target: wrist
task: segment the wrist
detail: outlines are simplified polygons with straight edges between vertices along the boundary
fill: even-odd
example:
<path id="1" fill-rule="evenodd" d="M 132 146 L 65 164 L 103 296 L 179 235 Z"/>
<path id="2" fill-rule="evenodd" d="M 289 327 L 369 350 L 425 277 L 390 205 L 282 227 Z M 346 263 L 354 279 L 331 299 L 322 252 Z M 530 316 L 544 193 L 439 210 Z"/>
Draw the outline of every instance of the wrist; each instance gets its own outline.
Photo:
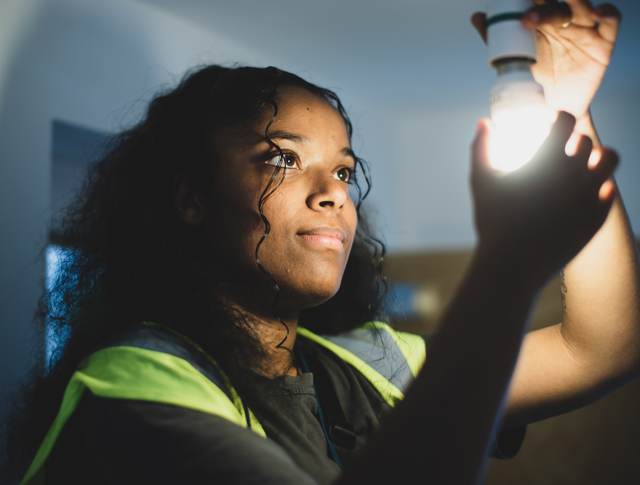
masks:
<path id="1" fill-rule="evenodd" d="M 534 258 L 517 248 L 510 248 L 494 244 L 480 242 L 476 248 L 471 265 L 473 270 L 484 275 L 483 279 L 490 285 L 495 288 L 501 289 L 508 293 L 514 292 L 520 294 L 525 299 L 533 298 L 549 277 L 542 269 L 541 265 L 535 264 Z"/>

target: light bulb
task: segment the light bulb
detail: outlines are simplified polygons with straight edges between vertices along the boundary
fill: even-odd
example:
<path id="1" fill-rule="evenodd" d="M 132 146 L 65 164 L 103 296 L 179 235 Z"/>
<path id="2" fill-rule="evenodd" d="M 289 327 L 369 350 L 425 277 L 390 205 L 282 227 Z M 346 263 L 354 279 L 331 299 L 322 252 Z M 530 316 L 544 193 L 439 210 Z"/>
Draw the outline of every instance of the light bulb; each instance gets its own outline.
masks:
<path id="1" fill-rule="evenodd" d="M 551 112 L 547 109 L 542 86 L 536 83 L 531 73 L 529 61 L 521 60 L 513 60 L 498 65 L 498 80 L 491 91 L 491 118 L 496 128 L 490 149 L 490 159 L 492 167 L 505 172 L 516 170 L 530 161 L 549 134 L 553 119 Z"/>
<path id="2" fill-rule="evenodd" d="M 491 144 L 490 162 L 493 167 L 506 172 L 516 170 L 531 160 L 548 135 L 553 121 L 553 116 L 546 106 L 543 88 L 535 81 L 531 72 L 531 66 L 537 59 L 535 32 L 524 28 L 521 22 L 524 12 L 533 5 L 532 0 L 488 0 L 487 19 L 487 44 L 489 52 L 489 65 L 497 70 L 498 78 L 491 91 L 491 118 L 496 128 Z"/>

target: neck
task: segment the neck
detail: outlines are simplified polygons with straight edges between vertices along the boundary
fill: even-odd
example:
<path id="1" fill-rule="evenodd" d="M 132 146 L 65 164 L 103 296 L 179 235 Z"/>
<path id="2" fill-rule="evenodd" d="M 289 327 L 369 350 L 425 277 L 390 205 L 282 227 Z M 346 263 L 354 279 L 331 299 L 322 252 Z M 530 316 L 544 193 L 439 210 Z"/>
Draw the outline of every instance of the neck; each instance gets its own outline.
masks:
<path id="1" fill-rule="evenodd" d="M 258 319 L 256 330 L 258 336 L 263 346 L 267 350 L 268 358 L 268 364 L 259 372 L 266 377 L 273 378 L 285 375 L 298 376 L 298 371 L 293 359 L 293 351 L 297 335 L 298 323 L 297 312 L 295 317 L 279 316 L 282 323 L 274 318 L 268 320 Z"/>
<path id="2" fill-rule="evenodd" d="M 225 299 L 227 304 L 244 314 L 254 330 L 256 335 L 266 352 L 267 360 L 262 362 L 259 368 L 252 369 L 257 373 L 269 378 L 274 378 L 284 375 L 298 376 L 298 372 L 293 359 L 293 351 L 297 335 L 299 311 L 276 308 L 274 312 L 278 317 L 277 319 L 270 310 L 265 310 L 249 303 L 242 304 L 235 299 L 231 299 L 228 295 Z"/>

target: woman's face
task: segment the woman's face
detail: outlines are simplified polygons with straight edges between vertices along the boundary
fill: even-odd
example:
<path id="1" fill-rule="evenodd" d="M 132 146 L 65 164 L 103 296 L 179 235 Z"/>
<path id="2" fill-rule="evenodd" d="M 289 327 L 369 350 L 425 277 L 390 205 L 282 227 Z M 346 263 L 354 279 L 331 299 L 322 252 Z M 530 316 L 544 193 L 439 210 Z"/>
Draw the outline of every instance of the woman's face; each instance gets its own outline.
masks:
<path id="1" fill-rule="evenodd" d="M 225 272 L 246 302 L 247 297 L 269 307 L 275 296 L 273 285 L 259 270 L 255 255 L 256 246 L 264 232 L 264 225 L 258 213 L 259 197 L 267 185 L 277 164 L 286 167 L 283 183 L 264 205 L 264 213 L 271 226 L 271 231 L 261 246 L 258 255 L 261 264 L 273 276 L 281 291 L 277 310 L 284 319 L 290 313 L 322 303 L 334 295 L 338 290 L 354 239 L 357 223 L 356 209 L 349 195 L 349 182 L 355 163 L 344 122 L 337 110 L 324 100 L 314 96 L 302 88 L 288 87 L 277 92 L 278 115 L 269 130 L 270 137 L 283 150 L 284 158 L 267 141 L 264 135 L 267 120 L 249 128 L 218 136 L 220 169 L 208 205 L 205 222 L 211 247 L 222 258 Z"/>

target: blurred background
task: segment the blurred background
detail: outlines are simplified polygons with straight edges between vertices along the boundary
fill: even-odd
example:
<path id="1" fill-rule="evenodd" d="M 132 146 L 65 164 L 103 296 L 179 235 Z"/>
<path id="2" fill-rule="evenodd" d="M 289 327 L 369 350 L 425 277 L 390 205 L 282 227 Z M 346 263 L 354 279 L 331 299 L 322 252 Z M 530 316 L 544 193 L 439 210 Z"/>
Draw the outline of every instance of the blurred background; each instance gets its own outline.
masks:
<path id="1" fill-rule="evenodd" d="M 36 340 L 32 323 L 36 302 L 44 284 L 47 262 L 55 264 L 55 253 L 43 251 L 45 228 L 53 213 L 68 202 L 99 142 L 135 121 L 158 89 L 175 84 L 188 68 L 208 63 L 266 66 L 274 65 L 338 92 L 355 123 L 355 152 L 370 162 L 374 183 L 369 206 L 389 250 L 388 269 L 398 297 L 392 315 L 400 328 L 417 333 L 435 332 L 437 319 L 464 271 L 475 241 L 468 179 L 469 149 L 477 119 L 488 115 L 489 91 L 496 74 L 487 66 L 484 46 L 468 21 L 473 12 L 484 8 L 484 0 L 86 0 L 0 0 L 0 419 L 7 413 L 9 391 L 25 373 L 35 350 L 46 343 Z M 487 484 L 640 483 L 640 389 L 636 382 L 587 408 L 530 426 L 522 451 L 513 461 L 491 463 Z M 603 142 L 620 151 L 622 163 L 616 175 L 636 234 L 640 231 L 640 1 L 616 0 L 625 17 L 612 64 L 591 109 Z M 552 281 L 542 294 L 532 322 L 533 328 L 558 323 L 561 317 L 558 284 Z"/>

